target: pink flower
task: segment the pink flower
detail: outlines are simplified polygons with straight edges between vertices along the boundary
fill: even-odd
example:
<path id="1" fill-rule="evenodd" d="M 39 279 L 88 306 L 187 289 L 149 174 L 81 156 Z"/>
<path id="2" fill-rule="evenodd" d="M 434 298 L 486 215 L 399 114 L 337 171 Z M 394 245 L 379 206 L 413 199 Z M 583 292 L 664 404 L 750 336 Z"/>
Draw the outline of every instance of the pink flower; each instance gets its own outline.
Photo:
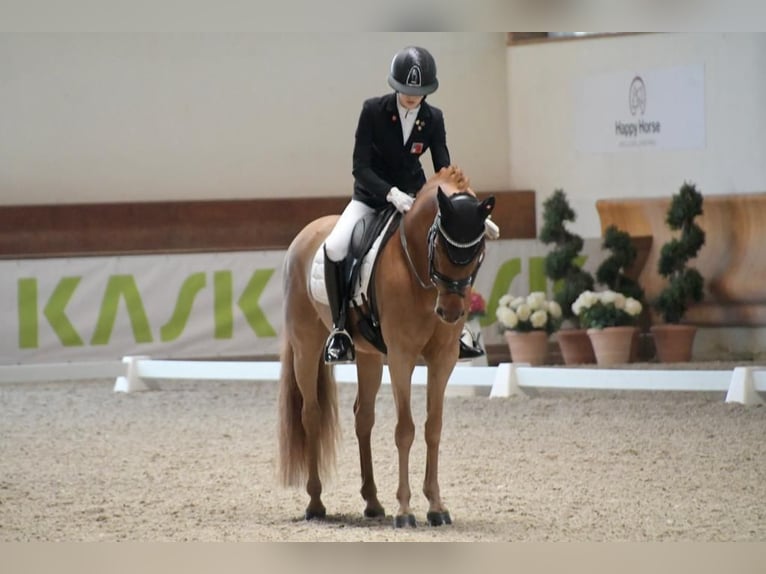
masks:
<path id="1" fill-rule="evenodd" d="M 486 316 L 486 302 L 482 295 L 477 291 L 472 288 L 470 289 L 468 315 L 469 320 L 478 317 Z"/>

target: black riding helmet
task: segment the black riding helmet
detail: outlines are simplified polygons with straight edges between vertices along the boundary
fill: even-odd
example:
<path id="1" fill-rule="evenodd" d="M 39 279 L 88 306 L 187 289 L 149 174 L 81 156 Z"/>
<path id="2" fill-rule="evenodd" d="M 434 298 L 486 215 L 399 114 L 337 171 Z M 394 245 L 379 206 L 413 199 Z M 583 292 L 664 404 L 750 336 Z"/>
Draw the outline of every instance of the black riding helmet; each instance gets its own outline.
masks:
<path id="1" fill-rule="evenodd" d="M 438 87 L 438 81 L 436 75 L 436 64 L 432 55 L 425 49 L 421 47 L 410 46 L 399 51 L 392 60 L 388 80 L 389 85 L 396 91 L 406 95 L 419 96 L 424 96 L 435 92 Z"/>

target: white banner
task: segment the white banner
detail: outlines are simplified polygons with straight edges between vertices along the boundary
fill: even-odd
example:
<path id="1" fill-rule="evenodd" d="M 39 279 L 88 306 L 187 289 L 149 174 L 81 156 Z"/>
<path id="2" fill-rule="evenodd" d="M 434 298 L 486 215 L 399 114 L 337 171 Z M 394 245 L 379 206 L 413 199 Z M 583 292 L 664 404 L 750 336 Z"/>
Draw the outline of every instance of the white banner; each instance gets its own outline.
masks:
<path id="1" fill-rule="evenodd" d="M 641 148 L 670 149 L 693 149 L 705 147 L 704 66 L 699 65 L 682 67 L 623 72 L 588 77 L 581 81 L 575 102 L 575 138 L 577 150 L 587 152 L 609 152 Z"/>
<path id="2" fill-rule="evenodd" d="M 279 353 L 278 336 L 282 326 L 282 264 L 285 251 L 16 260 L 0 262 L 0 364 L 15 364 L 97 360 L 118 360 L 127 355 L 146 355 L 159 358 L 173 358 L 258 356 Z M 487 342 L 503 341 L 495 327 L 494 309 L 500 296 L 510 291 L 519 294 L 551 288 L 544 275 L 544 258 L 549 248 L 536 240 L 491 241 L 475 286 L 487 301 L 489 314 L 482 322 Z M 600 239 L 586 240 L 586 267 L 592 271 L 600 260 Z"/>
<path id="3" fill-rule="evenodd" d="M 267 252 L 77 258 L 6 261 L 0 262 L 0 318 L 3 334 L 0 344 L 0 363 L 20 363 L 99 359 L 118 359 L 125 355 L 142 354 L 172 358 L 201 356 L 208 357 L 278 353 L 277 334 L 280 323 L 282 293 L 278 275 L 284 251 Z"/>

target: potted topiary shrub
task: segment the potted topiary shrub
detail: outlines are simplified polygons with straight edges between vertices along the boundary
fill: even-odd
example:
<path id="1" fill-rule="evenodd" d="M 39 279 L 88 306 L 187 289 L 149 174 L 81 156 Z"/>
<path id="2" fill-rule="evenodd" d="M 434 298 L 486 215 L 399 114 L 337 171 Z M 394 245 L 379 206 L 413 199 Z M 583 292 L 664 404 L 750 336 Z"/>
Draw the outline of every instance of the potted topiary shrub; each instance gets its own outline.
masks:
<path id="1" fill-rule="evenodd" d="M 673 196 L 666 216 L 666 223 L 671 230 L 680 232 L 680 236 L 673 238 L 662 246 L 658 263 L 658 273 L 669 281 L 652 305 L 664 322 L 651 327 L 655 342 L 658 360 L 662 362 L 685 362 L 691 359 L 692 349 L 697 327 L 680 323 L 690 305 L 703 299 L 704 278 L 695 268 L 689 266 L 688 262 L 698 254 L 705 242 L 705 232 L 694 220 L 703 213 L 703 196 L 692 183 L 684 182 L 678 193 Z"/>
<path id="2" fill-rule="evenodd" d="M 596 280 L 608 290 L 621 294 L 627 298 L 631 298 L 641 303 L 644 299 L 644 292 L 638 282 L 630 277 L 626 273 L 637 257 L 637 251 L 629 234 L 611 224 L 605 231 L 601 248 L 609 252 L 609 256 L 600 264 L 596 271 Z M 642 330 L 641 318 L 636 318 L 637 328 L 634 333 L 630 358 L 630 362 L 637 361 L 639 354 L 639 337 Z"/>
<path id="3" fill-rule="evenodd" d="M 636 250 L 628 233 L 619 229 L 612 224 L 605 231 L 602 244 L 602 248 L 609 251 L 610 255 L 602 261 L 596 271 L 596 279 L 598 283 L 604 285 L 608 289 L 640 301 L 644 299 L 644 292 L 638 282 L 626 275 L 626 271 L 635 261 L 637 254 Z"/>
<path id="4" fill-rule="evenodd" d="M 559 305 L 562 311 L 562 327 L 557 334 L 557 340 L 565 364 L 575 364 L 594 363 L 596 359 L 590 341 L 585 330 L 581 328 L 578 317 L 573 312 L 572 305 L 579 295 L 594 288 L 594 280 L 591 274 L 583 269 L 577 262 L 584 244 L 583 239 L 567 229 L 566 223 L 576 221 L 576 214 L 569 204 L 565 192 L 561 189 L 556 189 L 552 195 L 543 202 L 543 223 L 539 236 L 540 242 L 554 246 L 545 257 L 545 274 L 554 284 L 554 299 Z"/>

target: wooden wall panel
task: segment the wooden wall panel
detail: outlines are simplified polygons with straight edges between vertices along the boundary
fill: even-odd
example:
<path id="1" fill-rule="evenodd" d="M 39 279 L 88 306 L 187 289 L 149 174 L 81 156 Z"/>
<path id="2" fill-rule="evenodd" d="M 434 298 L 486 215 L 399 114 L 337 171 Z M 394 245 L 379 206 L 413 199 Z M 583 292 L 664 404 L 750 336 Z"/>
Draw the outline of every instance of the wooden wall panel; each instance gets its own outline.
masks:
<path id="1" fill-rule="evenodd" d="M 0 206 L 0 259 L 123 254 L 232 251 L 286 248 L 294 236 L 311 220 L 324 215 L 340 213 L 348 201 L 347 197 L 165 202 Z M 535 196 L 533 191 L 507 191 L 494 193 L 497 201 L 493 219 L 500 225 L 502 238 L 534 238 L 536 234 Z M 483 197 L 489 193 L 479 193 Z"/>
<path id="2" fill-rule="evenodd" d="M 752 194 L 706 195 L 703 202 L 703 213 L 698 219 L 698 223 L 706 233 L 706 241 L 699 254 L 690 264 L 700 272 L 705 280 L 705 297 L 702 303 L 690 306 L 683 322 L 704 326 L 766 326 L 766 257 L 760 249 L 766 233 L 766 192 Z M 596 201 L 603 232 L 610 225 L 614 225 L 635 237 L 650 237 L 651 241 L 637 276 L 648 300 L 655 301 L 667 281 L 656 271 L 662 246 L 679 234 L 670 230 L 664 220 L 671 201 L 670 197 L 628 199 L 607 199 Z"/>

